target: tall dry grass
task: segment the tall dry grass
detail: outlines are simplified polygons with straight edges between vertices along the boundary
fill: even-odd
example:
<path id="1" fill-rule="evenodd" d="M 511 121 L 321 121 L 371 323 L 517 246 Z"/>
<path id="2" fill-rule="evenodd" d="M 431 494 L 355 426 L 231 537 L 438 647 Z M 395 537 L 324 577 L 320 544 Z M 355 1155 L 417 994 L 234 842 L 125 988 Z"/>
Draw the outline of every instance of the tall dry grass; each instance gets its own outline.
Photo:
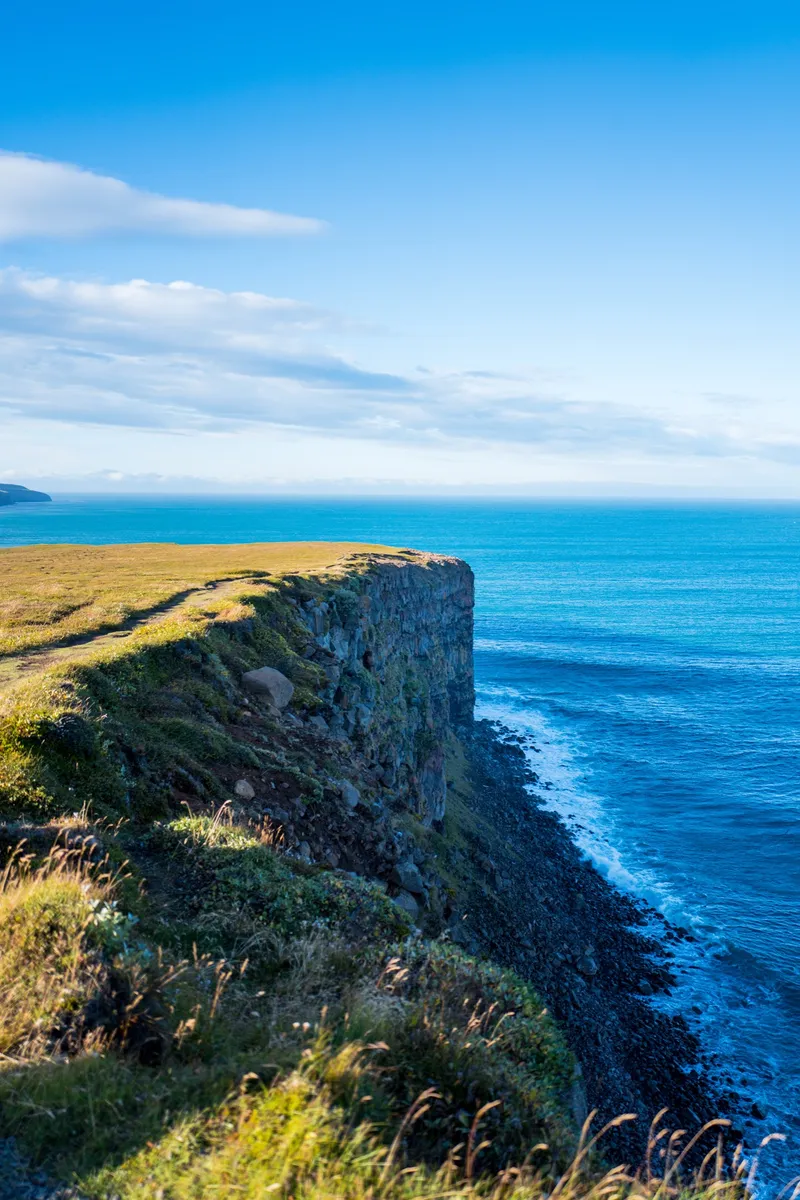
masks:
<path id="1" fill-rule="evenodd" d="M 94 865 L 87 849 L 73 842 L 70 846 L 54 845 L 43 861 L 39 861 L 20 844 L 10 857 L 0 877 L 0 1060 L 28 1060 L 44 1051 L 55 1020 L 81 1007 L 96 986 L 98 966 L 86 939 L 97 907 L 109 898 L 114 881 L 106 865 Z"/>
<path id="2" fill-rule="evenodd" d="M 527 1161 L 496 1173 L 481 1171 L 482 1121 L 491 1105 L 477 1111 L 463 1141 L 451 1147 L 442 1166 L 410 1161 L 405 1150 L 414 1126 L 424 1121 L 437 1092 L 432 1087 L 419 1094 L 393 1132 L 375 1126 L 358 1114 L 370 1100 L 370 1046 L 351 1042 L 337 1050 L 321 1035 L 306 1051 L 299 1067 L 268 1087 L 254 1074 L 245 1075 L 236 1094 L 212 1118 L 179 1120 L 165 1137 L 118 1166 L 81 1181 L 90 1196 L 118 1195 L 121 1200 L 156 1195 L 165 1200 L 195 1200 L 235 1196 L 243 1200 L 438 1200 L 741 1200 L 754 1193 L 759 1159 L 745 1160 L 741 1146 L 727 1152 L 721 1135 L 728 1122 L 712 1120 L 691 1137 L 683 1130 L 668 1130 L 661 1112 L 651 1126 L 646 1160 L 638 1171 L 625 1166 L 603 1169 L 600 1156 L 605 1135 L 633 1116 L 625 1114 L 593 1133 L 594 1114 L 587 1119 L 570 1164 L 562 1172 L 536 1165 L 546 1147 L 532 1147 Z M 699 1166 L 687 1170 L 687 1158 L 702 1145 L 708 1148 Z M 780 1200 L 798 1200 L 800 1181 L 794 1180 L 784 1191 Z"/>

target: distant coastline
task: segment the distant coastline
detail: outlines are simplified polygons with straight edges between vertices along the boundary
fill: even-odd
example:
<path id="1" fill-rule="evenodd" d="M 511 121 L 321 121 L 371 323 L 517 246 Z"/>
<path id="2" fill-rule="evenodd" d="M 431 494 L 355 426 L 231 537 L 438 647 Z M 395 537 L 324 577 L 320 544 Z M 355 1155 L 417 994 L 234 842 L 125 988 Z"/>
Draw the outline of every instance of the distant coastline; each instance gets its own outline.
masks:
<path id="1" fill-rule="evenodd" d="M 21 485 L 5 483 L 0 483 L 0 505 L 5 507 L 20 503 L 29 503 L 52 502 L 52 497 L 46 493 L 29 489 Z"/>

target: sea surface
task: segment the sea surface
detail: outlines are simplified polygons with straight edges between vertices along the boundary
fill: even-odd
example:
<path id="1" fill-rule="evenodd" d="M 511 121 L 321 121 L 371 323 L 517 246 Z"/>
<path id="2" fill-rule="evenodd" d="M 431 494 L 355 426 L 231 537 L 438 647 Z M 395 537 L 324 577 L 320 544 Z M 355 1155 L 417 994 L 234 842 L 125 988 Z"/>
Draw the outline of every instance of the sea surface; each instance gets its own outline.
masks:
<path id="1" fill-rule="evenodd" d="M 0 509 L 0 547 L 35 542 L 237 542 L 269 540 L 362 540 L 460 554 L 477 574 L 476 666 L 479 713 L 536 736 L 539 752 L 530 751 L 546 802 L 563 814 L 584 850 L 611 880 L 645 899 L 695 936 L 681 951 L 679 987 L 668 1003 L 687 1013 L 741 1098 L 742 1119 L 751 1144 L 770 1131 L 786 1132 L 788 1145 L 768 1148 L 767 1179 L 785 1181 L 800 1169 L 800 506 L 448 501 L 111 497 L 59 497 L 54 504 Z M 754 1103 L 766 1113 L 765 1121 L 751 1115 Z"/>

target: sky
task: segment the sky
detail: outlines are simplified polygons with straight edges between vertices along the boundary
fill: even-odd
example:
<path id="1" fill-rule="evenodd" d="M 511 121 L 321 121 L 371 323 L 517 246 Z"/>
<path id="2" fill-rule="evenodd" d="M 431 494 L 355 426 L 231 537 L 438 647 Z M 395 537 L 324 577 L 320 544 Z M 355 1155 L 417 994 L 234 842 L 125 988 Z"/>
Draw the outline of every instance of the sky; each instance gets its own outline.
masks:
<path id="1" fill-rule="evenodd" d="M 0 478 L 63 491 L 255 491 L 800 496 L 800 6 L 771 0 L 519 3 L 263 3 L 33 3 L 4 14 L 0 106 Z"/>

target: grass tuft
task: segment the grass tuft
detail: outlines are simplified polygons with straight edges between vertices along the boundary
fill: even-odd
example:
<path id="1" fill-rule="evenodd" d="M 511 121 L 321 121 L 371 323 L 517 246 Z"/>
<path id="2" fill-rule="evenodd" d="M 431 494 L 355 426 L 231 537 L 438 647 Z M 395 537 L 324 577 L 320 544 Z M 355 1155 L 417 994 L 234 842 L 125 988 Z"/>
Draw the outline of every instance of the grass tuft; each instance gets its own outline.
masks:
<path id="1" fill-rule="evenodd" d="M 40 865 L 20 851 L 13 854 L 0 879 L 0 1055 L 10 1058 L 31 1058 L 44 1052 L 58 1018 L 81 1008 L 96 987 L 99 966 L 92 948 L 92 931 L 95 915 L 109 894 L 110 880 L 89 865 L 83 852 L 55 847 Z"/>

